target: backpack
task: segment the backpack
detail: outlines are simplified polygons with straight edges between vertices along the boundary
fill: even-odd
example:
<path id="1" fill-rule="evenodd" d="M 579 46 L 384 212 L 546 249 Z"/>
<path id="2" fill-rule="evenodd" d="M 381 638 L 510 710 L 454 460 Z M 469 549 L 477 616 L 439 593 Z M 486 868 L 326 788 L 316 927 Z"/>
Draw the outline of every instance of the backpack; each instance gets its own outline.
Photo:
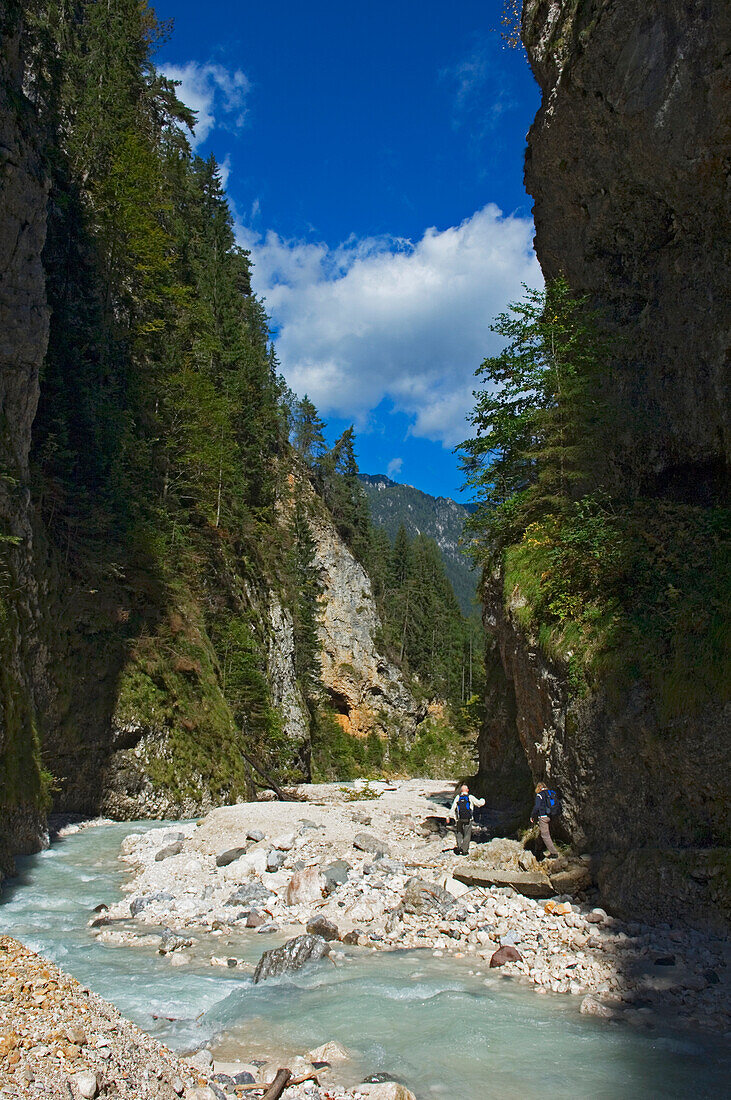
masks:
<path id="1" fill-rule="evenodd" d="M 559 796 L 556 790 L 547 789 L 543 793 L 545 801 L 547 815 L 550 817 L 554 817 L 561 814 L 561 808 Z"/>
<path id="2" fill-rule="evenodd" d="M 469 795 L 460 795 L 457 804 L 457 816 L 458 820 L 463 821 L 472 820 L 472 810 Z"/>

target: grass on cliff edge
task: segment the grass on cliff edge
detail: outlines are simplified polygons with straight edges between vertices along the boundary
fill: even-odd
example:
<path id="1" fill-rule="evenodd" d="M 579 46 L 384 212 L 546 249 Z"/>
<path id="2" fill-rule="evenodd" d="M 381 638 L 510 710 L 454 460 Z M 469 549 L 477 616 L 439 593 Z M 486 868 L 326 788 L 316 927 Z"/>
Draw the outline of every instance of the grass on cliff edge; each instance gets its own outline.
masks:
<path id="1" fill-rule="evenodd" d="M 505 549 L 504 598 L 523 625 L 535 633 L 546 655 L 567 661 L 571 688 L 579 696 L 600 681 L 620 687 L 640 679 L 650 682 L 665 718 L 691 712 L 712 701 L 728 698 L 729 686 L 729 509 L 708 509 L 660 501 L 638 501 L 620 510 L 599 498 L 585 498 L 560 517 L 552 516 L 529 526 L 518 544 Z M 514 593 L 524 598 L 525 606 L 513 600 Z"/>

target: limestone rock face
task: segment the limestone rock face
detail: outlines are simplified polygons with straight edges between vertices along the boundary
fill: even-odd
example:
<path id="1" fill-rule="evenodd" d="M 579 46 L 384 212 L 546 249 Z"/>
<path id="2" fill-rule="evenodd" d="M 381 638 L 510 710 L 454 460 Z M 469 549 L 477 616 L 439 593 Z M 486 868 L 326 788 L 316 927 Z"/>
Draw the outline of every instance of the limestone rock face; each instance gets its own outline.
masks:
<path id="1" fill-rule="evenodd" d="M 296 678 L 293 624 L 291 613 L 283 607 L 277 595 L 272 590 L 269 594 L 268 618 L 269 642 L 267 658 L 267 671 L 273 705 L 279 708 L 282 716 L 284 730 L 291 742 L 304 746 L 309 740 L 309 723 L 306 704 Z"/>
<path id="2" fill-rule="evenodd" d="M 322 680 L 344 730 L 356 736 L 364 736 L 372 730 L 380 733 L 390 726 L 403 728 L 407 734 L 426 716 L 427 710 L 416 703 L 407 688 L 399 669 L 384 656 L 377 641 L 382 630 L 369 577 L 340 536 L 330 518 L 315 507 L 311 523 L 323 592 L 320 637 L 322 648 Z"/>
<path id="3" fill-rule="evenodd" d="M 535 201 L 536 251 L 547 279 L 563 272 L 575 291 L 589 294 L 627 338 L 609 380 L 609 393 L 618 403 L 619 476 L 639 491 L 662 491 L 695 497 L 712 489 L 728 456 L 728 329 L 729 313 L 727 231 L 731 212 L 726 182 L 731 148 L 728 121 L 728 66 L 725 51 L 731 29 L 731 9 L 725 1 L 648 0 L 640 6 L 628 0 L 524 0 L 523 37 L 533 71 L 543 91 L 543 102 L 528 136 L 525 182 Z"/>
<path id="4" fill-rule="evenodd" d="M 47 347 L 49 318 L 41 255 L 46 233 L 46 182 L 34 132 L 33 114 L 23 95 L 19 28 L 8 11 L 0 14 L 0 292 L 0 409 L 3 427 L 0 440 L 0 534 L 10 537 L 0 544 L 0 568 L 10 582 L 3 585 L 0 663 L 3 669 L 0 722 L 0 766 L 7 761 L 8 775 L 19 774 L 22 785 L 11 809 L 4 809 L 0 842 L 0 875 L 12 867 L 12 852 L 37 850 L 43 839 L 42 815 L 37 808 L 39 790 L 37 750 L 34 744 L 36 683 L 45 658 L 39 627 L 39 593 L 33 567 L 34 532 L 30 499 L 28 462 L 32 424 L 39 396 L 39 370 Z"/>

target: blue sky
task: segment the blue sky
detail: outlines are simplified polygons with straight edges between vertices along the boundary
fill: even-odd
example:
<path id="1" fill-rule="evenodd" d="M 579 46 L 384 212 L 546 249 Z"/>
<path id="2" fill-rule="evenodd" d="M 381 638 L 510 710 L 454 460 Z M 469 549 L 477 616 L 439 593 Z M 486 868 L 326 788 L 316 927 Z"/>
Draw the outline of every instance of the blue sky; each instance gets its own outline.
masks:
<path id="1" fill-rule="evenodd" d="M 521 282 L 537 286 L 541 276 L 532 252 L 531 204 L 521 184 L 525 135 L 538 106 L 539 93 L 522 53 L 504 49 L 496 32 L 503 1 L 372 3 L 358 6 L 319 0 L 253 4 L 222 0 L 168 0 L 155 5 L 159 18 L 174 18 L 174 34 L 158 53 L 158 65 L 181 82 L 180 96 L 200 113 L 195 143 L 200 154 L 214 153 L 221 163 L 241 243 L 252 251 L 255 290 L 266 299 L 284 374 L 297 393 L 309 392 L 334 434 L 355 422 L 361 470 L 385 473 L 432 493 L 458 496 L 460 477 L 451 447 L 466 435 L 474 369 L 497 346 L 488 326 L 493 316 L 521 293 Z"/>

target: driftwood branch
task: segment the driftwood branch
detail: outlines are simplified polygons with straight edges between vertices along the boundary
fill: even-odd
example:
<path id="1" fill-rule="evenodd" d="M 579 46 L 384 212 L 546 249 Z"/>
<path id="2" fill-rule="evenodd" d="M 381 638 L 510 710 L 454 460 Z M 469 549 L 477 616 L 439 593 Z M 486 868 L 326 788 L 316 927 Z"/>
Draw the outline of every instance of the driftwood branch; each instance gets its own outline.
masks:
<path id="1" fill-rule="evenodd" d="M 292 1076 L 289 1069 L 284 1068 L 279 1069 L 272 1083 L 264 1094 L 262 1100 L 277 1100 L 288 1086 Z"/>
<path id="2" fill-rule="evenodd" d="M 240 750 L 244 759 L 264 780 L 267 784 L 275 793 L 280 801 L 289 801 L 283 791 L 249 755 L 242 750 Z"/>
<path id="3" fill-rule="evenodd" d="M 309 1080 L 314 1080 L 316 1084 L 319 1084 L 317 1075 L 317 1071 L 313 1070 L 309 1073 L 298 1078 L 291 1078 L 289 1070 L 284 1069 L 280 1069 L 270 1087 L 260 1083 L 255 1083 L 236 1085 L 236 1092 L 251 1091 L 257 1091 L 268 1090 L 260 1100 L 275 1100 L 287 1089 L 304 1083 Z M 281 1076 L 285 1083 L 280 1088 L 277 1082 Z M 280 1091 L 275 1093 L 271 1091 L 276 1084 Z M 285 1079 L 282 1075 L 287 1075 Z"/>

